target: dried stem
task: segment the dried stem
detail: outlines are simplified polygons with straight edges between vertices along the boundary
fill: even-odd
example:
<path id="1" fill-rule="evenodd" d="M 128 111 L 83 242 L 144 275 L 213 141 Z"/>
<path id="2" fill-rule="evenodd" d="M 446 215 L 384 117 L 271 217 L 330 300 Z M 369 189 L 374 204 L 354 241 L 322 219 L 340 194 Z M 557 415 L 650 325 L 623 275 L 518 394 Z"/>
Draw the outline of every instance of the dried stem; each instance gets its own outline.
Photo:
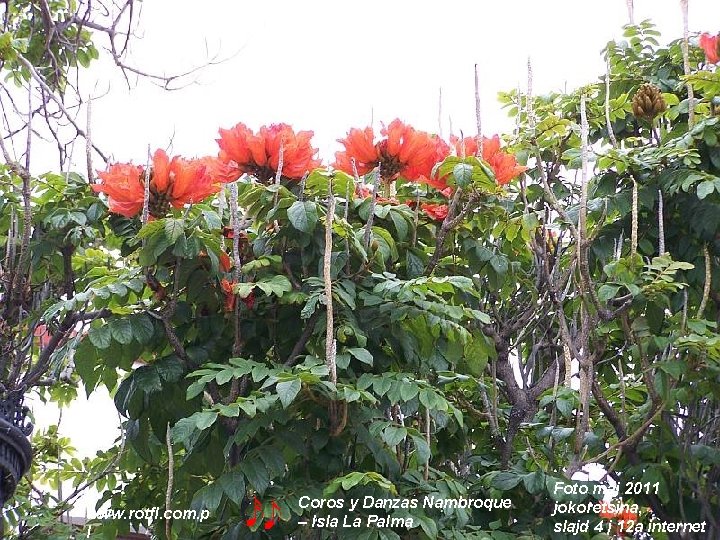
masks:
<path id="1" fill-rule="evenodd" d="M 278 157 L 278 166 L 274 182 L 276 187 L 280 185 L 284 163 L 284 138 L 281 138 Z M 277 205 L 279 195 L 279 191 L 276 190 L 274 197 L 274 204 Z"/>
<path id="2" fill-rule="evenodd" d="M 169 422 L 166 429 L 166 443 L 168 454 L 168 482 L 165 500 L 165 509 L 166 515 L 170 515 L 174 478 L 174 457 L 171 438 L 171 430 Z M 166 518 L 165 527 L 165 533 L 168 540 L 172 539 L 171 532 L 172 522 L 171 518 Z"/>
<path id="3" fill-rule="evenodd" d="M 241 276 L 241 263 L 239 251 L 240 233 L 240 220 L 238 202 L 238 193 L 237 182 L 231 183 L 230 212 L 231 222 L 233 230 L 233 263 L 234 279 L 235 283 L 239 283 Z M 234 319 L 234 334 L 233 355 L 238 357 L 242 350 L 241 319 L 240 314 L 240 302 L 235 302 Z"/>
<path id="4" fill-rule="evenodd" d="M 580 102 L 581 130 L 581 193 L 578 226 L 578 249 L 580 249 L 587 235 L 587 209 L 588 187 L 588 175 L 587 171 L 588 165 L 588 155 L 589 151 L 588 138 L 589 129 L 586 110 L 586 97 L 583 93 Z"/>
<path id="5" fill-rule="evenodd" d="M 534 128 L 534 120 L 533 97 L 532 93 L 533 89 L 533 76 L 531 59 L 532 58 L 528 57 L 527 66 L 527 95 L 526 100 L 527 120 L 530 125 Z"/>
<path id="6" fill-rule="evenodd" d="M 482 158 L 483 152 L 482 122 L 481 119 L 481 106 L 479 84 L 478 65 L 475 63 L 474 68 L 475 96 L 475 110 L 476 114 L 477 136 L 477 156 Z"/>
<path id="7" fill-rule="evenodd" d="M 683 66 L 684 73 L 686 77 L 690 75 L 689 48 L 689 34 L 688 11 L 688 0 L 680 0 L 683 20 L 683 39 L 682 44 Z M 695 118 L 694 91 L 691 83 L 688 81 L 686 84 L 688 95 L 688 127 L 691 128 L 695 125 Z"/>
<path id="8" fill-rule="evenodd" d="M 429 449 L 431 444 L 431 419 L 430 412 L 429 408 L 425 407 L 425 417 L 424 422 L 425 432 L 425 436 Z M 426 482 L 429 478 L 429 459 L 425 462 L 424 473 L 424 479 Z"/>
<path id="9" fill-rule="evenodd" d="M 443 137 L 442 120 L 442 87 L 439 88 L 438 107 L 438 135 L 441 139 Z"/>
<path id="10" fill-rule="evenodd" d="M 333 246 L 332 231 L 333 220 L 335 211 L 335 200 L 332 190 L 332 179 L 330 177 L 328 187 L 328 195 L 327 210 L 325 228 L 325 244 L 323 260 L 323 271 L 326 305 L 326 364 L 328 368 L 331 381 L 334 385 L 337 381 L 336 362 L 336 343 L 334 337 L 334 319 L 333 300 L 331 270 L 332 250 Z"/>
<path id="11" fill-rule="evenodd" d="M 92 161 L 92 146 L 91 129 L 92 107 L 92 98 L 90 98 L 87 105 L 86 128 L 87 137 L 85 138 L 86 146 L 85 144 L 86 156 L 87 178 L 88 183 L 92 183 L 94 176 Z"/>
<path id="12" fill-rule="evenodd" d="M 632 203 L 631 226 L 631 256 L 633 257 L 637 254 L 638 238 L 638 185 L 633 175 L 631 176 L 632 182 Z"/>
<path id="13" fill-rule="evenodd" d="M 664 212 L 663 195 L 661 190 L 658 190 L 658 215 L 659 243 L 658 247 L 659 255 L 663 255 L 665 252 L 665 243 L 664 220 Z"/>
<path id="14" fill-rule="evenodd" d="M 150 172 L 152 160 L 150 145 L 148 145 L 148 158 L 146 168 L 144 174 L 144 195 L 142 215 L 142 225 L 146 224 L 149 218 L 149 208 L 150 186 L 150 178 L 151 172 Z"/>
<path id="15" fill-rule="evenodd" d="M 634 19 L 634 4 L 633 0 L 626 0 L 628 15 L 629 25 L 634 25 L 635 24 Z"/>
<path id="16" fill-rule="evenodd" d="M 711 288 L 712 268 L 712 262 L 707 244 L 705 244 L 703 249 L 705 265 L 705 280 L 702 298 L 697 314 L 697 318 L 702 318 L 709 298 Z"/>
<path id="17" fill-rule="evenodd" d="M 609 138 L 613 147 L 617 147 L 618 143 L 613 130 L 610 113 L 610 60 L 609 53 L 606 62 L 605 101 L 605 112 L 606 126 Z M 632 4 L 632 0 L 628 0 L 630 4 Z"/>
<path id="18" fill-rule="evenodd" d="M 364 245 L 365 251 L 369 254 L 370 243 L 372 234 L 372 226 L 374 218 L 375 209 L 377 204 L 378 188 L 381 178 L 381 172 L 380 165 L 378 165 L 373 178 L 373 187 L 371 203 L 370 205 L 368 218 L 365 229 L 364 236 Z"/>

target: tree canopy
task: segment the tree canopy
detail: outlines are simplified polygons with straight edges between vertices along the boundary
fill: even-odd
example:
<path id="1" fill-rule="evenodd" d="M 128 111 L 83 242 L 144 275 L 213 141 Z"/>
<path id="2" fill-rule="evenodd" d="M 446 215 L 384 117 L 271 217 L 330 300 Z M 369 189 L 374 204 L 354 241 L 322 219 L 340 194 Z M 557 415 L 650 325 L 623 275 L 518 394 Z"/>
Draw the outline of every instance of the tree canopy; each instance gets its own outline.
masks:
<path id="1" fill-rule="evenodd" d="M 93 459 L 69 459 L 69 443 L 51 429 L 34 435 L 34 467 L 5 517 L 19 538 L 69 537 L 70 529 L 52 521 L 74 500 L 32 491 L 30 483 L 72 481 L 78 491 L 92 484 L 113 510 L 148 508 L 206 510 L 205 520 L 111 518 L 94 521 L 77 537 L 110 538 L 141 524 L 160 538 L 530 539 L 605 538 L 648 530 L 649 523 L 706 523 L 696 539 L 720 534 L 720 334 L 720 262 L 720 78 L 716 37 L 704 36 L 696 48 L 681 39 L 662 46 L 651 23 L 625 26 L 625 41 L 607 43 L 608 73 L 572 92 L 537 95 L 510 91 L 499 97 L 517 126 L 513 134 L 443 139 L 394 119 L 377 132 L 370 126 L 349 129 L 340 152 L 322 168 L 309 133 L 281 123 L 254 129 L 239 123 L 220 131 L 218 155 L 196 159 L 162 152 L 81 173 L 65 171 L 35 176 L 5 149 L 0 172 L 0 236 L 7 245 L 0 277 L 3 382 L 10 389 L 40 385 L 51 399 L 70 403 L 78 384 L 89 394 L 101 385 L 111 391 L 123 422 L 123 439 Z M 40 76 L 52 93 L 64 86 L 66 68 L 96 55 L 73 5 L 8 2 L 0 49 L 4 69 L 20 86 Z M 597 511 L 598 486 L 613 480 L 629 509 Z M 311 528 L 315 518 L 360 519 L 364 526 Z M 605 475 L 599 482 L 577 482 L 593 464 Z M 45 23 L 44 45 L 23 20 Z M 560 503 L 584 504 L 582 512 L 557 511 Z M 567 530 L 567 523 L 588 523 L 588 531 Z M 672 530 L 652 538 L 681 538 Z M 442 501 L 481 501 L 474 506 Z M 48 26 L 47 7 L 57 10 Z"/>

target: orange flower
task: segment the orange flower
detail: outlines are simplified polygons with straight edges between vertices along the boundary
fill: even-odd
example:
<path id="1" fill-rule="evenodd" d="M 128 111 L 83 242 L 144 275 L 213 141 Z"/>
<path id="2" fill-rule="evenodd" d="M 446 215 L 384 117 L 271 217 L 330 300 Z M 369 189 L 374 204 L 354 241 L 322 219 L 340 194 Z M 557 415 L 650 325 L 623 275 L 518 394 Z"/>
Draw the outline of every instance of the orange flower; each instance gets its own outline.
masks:
<path id="1" fill-rule="evenodd" d="M 95 184 L 91 187 L 96 193 L 101 192 L 107 194 L 110 211 L 128 217 L 133 217 L 142 210 L 144 202 L 144 176 L 142 167 L 125 164 L 112 164 L 106 172 L 97 172 L 103 184 Z"/>
<path id="2" fill-rule="evenodd" d="M 235 307 L 235 301 L 236 297 L 233 290 L 233 287 L 235 283 L 234 281 L 230 282 L 230 281 L 226 279 L 222 279 L 220 283 L 223 292 L 225 296 L 224 308 L 226 312 L 234 311 Z"/>
<path id="3" fill-rule="evenodd" d="M 280 154 L 282 149 L 283 164 L 281 173 L 284 178 L 291 180 L 300 180 L 306 173 L 320 165 L 320 161 L 313 158 L 318 151 L 310 145 L 310 141 L 313 135 L 313 131 L 299 131 L 296 135 L 291 126 L 284 123 L 261 127 L 257 135 L 241 122 L 230 129 L 219 129 L 220 137 L 217 141 L 220 147 L 219 160 L 227 165 L 233 180 L 246 173 L 255 177 L 262 183 L 269 183 L 275 178 L 280 162 Z"/>
<path id="4" fill-rule="evenodd" d="M 603 502 L 601 510 L 598 514 L 600 518 L 605 519 L 612 519 L 616 517 L 617 513 L 611 510 L 611 505 L 607 502 Z"/>
<path id="5" fill-rule="evenodd" d="M 603 519 L 618 520 L 618 523 L 614 525 L 614 530 L 616 534 L 627 532 L 636 527 L 638 522 L 639 517 L 637 513 L 631 511 L 628 507 L 619 506 L 619 508 L 613 507 L 609 502 L 604 502 L 598 516 Z"/>
<path id="6" fill-rule="evenodd" d="M 207 165 L 203 164 L 203 160 L 186 160 L 176 156 L 171 160 L 163 150 L 158 150 L 154 153 L 152 167 L 150 171 L 149 202 L 149 211 L 152 217 L 164 217 L 172 206 L 179 209 L 186 204 L 200 202 L 210 195 L 219 191 L 219 182 L 207 174 Z M 128 164 L 114 164 L 106 171 L 97 173 L 102 182 L 91 187 L 96 192 L 108 194 L 110 211 L 129 217 L 135 216 L 142 210 L 144 203 L 145 170 L 141 167 Z"/>
<path id="7" fill-rule="evenodd" d="M 40 350 L 46 348 L 49 344 L 52 338 L 52 335 L 49 329 L 44 323 L 39 323 L 35 328 L 34 333 L 34 337 L 38 338 L 39 346 Z"/>
<path id="8" fill-rule="evenodd" d="M 702 33 L 699 39 L 699 45 L 704 50 L 706 57 L 706 61 L 711 64 L 717 64 L 720 60 L 720 35 L 711 36 L 707 33 Z"/>
<path id="9" fill-rule="evenodd" d="M 422 203 L 420 206 L 421 210 L 432 219 L 440 221 L 444 220 L 448 216 L 449 208 L 447 204 L 440 204 Z"/>
<path id="10" fill-rule="evenodd" d="M 382 139 L 375 143 L 373 128 L 368 127 L 363 130 L 352 128 L 346 138 L 337 140 L 346 148 L 341 152 L 337 152 L 334 167 L 350 174 L 353 173 L 352 162 L 354 158 L 358 174 L 366 174 L 379 165 L 383 181 L 391 182 L 401 177 L 412 182 L 423 176 L 429 177 L 432 168 L 436 161 L 436 140 L 428 134 L 406 125 L 397 118 L 381 130 Z"/>
<path id="11" fill-rule="evenodd" d="M 220 283 L 221 284 L 221 288 L 225 296 L 224 308 L 226 312 L 234 311 L 235 308 L 236 296 L 233 290 L 234 285 L 238 282 L 233 281 L 229 281 L 226 279 L 222 279 Z M 241 299 L 248 309 L 252 309 L 255 302 L 255 298 L 254 291 L 251 291 L 247 297 Z"/>
<path id="12" fill-rule="evenodd" d="M 220 252 L 219 262 L 220 268 L 225 272 L 229 272 L 233 265 L 233 260 L 224 252 Z"/>
<path id="13" fill-rule="evenodd" d="M 207 174 L 214 182 L 227 183 L 235 181 L 238 177 L 236 170 L 226 163 L 215 157 L 207 156 L 199 160 L 201 164 L 205 166 Z"/>
<path id="14" fill-rule="evenodd" d="M 500 148 L 500 140 L 498 135 L 494 135 L 491 139 L 483 137 L 483 144 L 482 159 L 488 163 L 495 173 L 496 181 L 499 185 L 503 185 L 507 184 L 515 177 L 527 170 L 527 167 L 519 165 L 513 155 L 502 151 Z M 464 151 L 464 155 L 469 156 L 476 155 L 478 151 L 478 147 L 477 140 L 472 137 L 467 137 L 463 139 L 459 139 L 456 137 L 451 137 L 451 143 L 454 145 L 457 155 L 462 156 Z"/>

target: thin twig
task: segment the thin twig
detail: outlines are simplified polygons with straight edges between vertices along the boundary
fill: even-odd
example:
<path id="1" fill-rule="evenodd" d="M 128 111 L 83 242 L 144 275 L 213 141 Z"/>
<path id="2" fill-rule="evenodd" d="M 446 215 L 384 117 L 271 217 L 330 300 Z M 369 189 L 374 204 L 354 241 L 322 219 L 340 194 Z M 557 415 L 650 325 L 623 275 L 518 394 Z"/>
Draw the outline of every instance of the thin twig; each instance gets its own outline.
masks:
<path id="1" fill-rule="evenodd" d="M 689 58 L 689 34 L 688 11 L 688 0 L 680 0 L 683 20 L 683 39 L 681 43 L 682 47 L 683 65 L 684 74 L 687 78 L 691 73 Z M 692 128 L 695 123 L 695 117 L 694 90 L 692 85 L 689 80 L 686 84 L 688 95 L 688 128 Z"/>
<path id="2" fill-rule="evenodd" d="M 475 96 L 475 110 L 476 114 L 477 136 L 477 151 L 476 155 L 482 159 L 483 154 L 483 139 L 481 115 L 481 107 L 479 83 L 478 69 L 478 65 L 475 63 L 474 68 Z"/>
<path id="3" fill-rule="evenodd" d="M 697 314 L 697 318 L 702 318 L 710 295 L 712 272 L 712 262 L 707 244 L 705 244 L 703 248 L 705 267 L 705 280 L 702 298 Z"/>
<path id="4" fill-rule="evenodd" d="M 333 239 L 332 238 L 332 228 L 335 210 L 335 199 L 332 190 L 332 176 L 328 181 L 328 193 L 327 210 L 325 228 L 325 243 L 323 259 L 323 266 L 324 288 L 326 304 L 326 364 L 328 368 L 331 381 L 334 385 L 337 381 L 336 362 L 336 343 L 334 335 L 334 315 L 332 285 L 331 270 Z"/>
<path id="5" fill-rule="evenodd" d="M 443 137 L 442 120 L 442 87 L 439 88 L 438 107 L 438 135 L 441 139 Z"/>
<path id="6" fill-rule="evenodd" d="M 165 500 L 165 512 L 166 516 L 171 515 L 171 506 L 174 478 L 174 457 L 172 445 L 170 424 L 168 421 L 166 431 L 166 445 L 168 453 L 168 482 Z M 165 533 L 168 540 L 172 538 L 171 533 L 172 519 L 167 516 L 165 524 Z"/>
<path id="7" fill-rule="evenodd" d="M 605 102 L 605 112 L 606 126 L 609 138 L 613 147 L 617 148 L 618 143 L 613 130 L 610 112 L 610 57 L 609 53 L 606 59 Z M 631 3 L 632 3 L 632 0 L 627 0 Z"/>
<path id="8" fill-rule="evenodd" d="M 632 182 L 632 198 L 631 221 L 631 256 L 633 257 L 637 254 L 638 240 L 638 185 L 633 175 L 631 176 Z"/>
<path id="9" fill-rule="evenodd" d="M 149 210 L 150 188 L 151 167 L 152 159 L 150 147 L 148 143 L 148 156 L 147 161 L 146 168 L 144 172 L 144 196 L 143 201 L 142 220 L 142 224 L 145 225 L 149 218 Z"/>
<path id="10" fill-rule="evenodd" d="M 626 0 L 628 15 L 629 25 L 633 25 L 635 24 L 634 19 L 634 4 L 633 0 Z"/>
<path id="11" fill-rule="evenodd" d="M 372 234 L 372 226 L 374 218 L 375 209 L 377 204 L 378 193 L 378 189 L 381 179 L 381 169 L 379 164 L 377 165 L 373 179 L 373 187 L 371 203 L 370 205 L 368 219 L 366 223 L 364 235 L 364 245 L 365 251 L 369 254 L 370 243 Z"/>
<path id="12" fill-rule="evenodd" d="M 86 156 L 87 178 L 87 183 L 92 183 L 94 177 L 92 161 L 92 145 L 91 126 L 92 104 L 92 98 L 90 98 L 87 105 L 86 128 L 87 136 L 85 140 L 86 144 Z"/>
<path id="13" fill-rule="evenodd" d="M 658 215 L 659 243 L 658 247 L 659 255 L 663 255 L 665 252 L 665 243 L 664 220 L 664 214 L 663 195 L 661 190 L 658 190 Z"/>
<path id="14" fill-rule="evenodd" d="M 45 91 L 51 100 L 55 102 L 61 112 L 75 129 L 78 135 L 88 140 L 88 135 L 77 123 L 73 117 L 66 109 L 62 101 L 48 85 L 42 76 L 38 74 L 34 66 L 21 54 L 17 54 L 17 59 L 29 72 L 31 76 Z M 106 163 L 109 161 L 108 157 L 95 145 L 91 143 L 92 147 Z"/>

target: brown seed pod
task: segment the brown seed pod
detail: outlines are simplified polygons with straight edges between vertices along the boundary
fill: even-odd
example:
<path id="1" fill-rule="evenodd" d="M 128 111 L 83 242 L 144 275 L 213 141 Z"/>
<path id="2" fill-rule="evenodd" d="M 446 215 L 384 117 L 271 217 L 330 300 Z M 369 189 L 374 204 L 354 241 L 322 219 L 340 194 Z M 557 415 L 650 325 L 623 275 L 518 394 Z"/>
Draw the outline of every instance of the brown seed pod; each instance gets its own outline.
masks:
<path id="1" fill-rule="evenodd" d="M 667 107 L 661 92 L 658 87 L 650 83 L 644 83 L 637 91 L 632 100 L 632 109 L 633 113 L 636 118 L 651 121 L 657 116 L 666 110 Z"/>

